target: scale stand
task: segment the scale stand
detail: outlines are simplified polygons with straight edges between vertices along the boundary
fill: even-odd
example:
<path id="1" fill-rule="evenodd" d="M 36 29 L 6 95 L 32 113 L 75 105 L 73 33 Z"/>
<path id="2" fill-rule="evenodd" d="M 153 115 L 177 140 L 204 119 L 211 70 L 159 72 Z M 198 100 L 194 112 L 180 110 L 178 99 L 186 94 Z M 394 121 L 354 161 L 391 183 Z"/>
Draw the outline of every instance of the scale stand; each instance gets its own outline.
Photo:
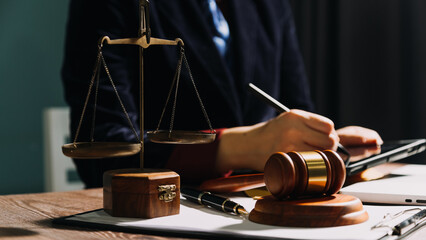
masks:
<path id="1" fill-rule="evenodd" d="M 73 143 L 65 144 L 62 148 L 64 154 L 72 158 L 98 158 L 126 156 L 140 153 L 140 168 L 111 170 L 104 173 L 103 178 L 104 210 L 112 216 L 120 217 L 152 218 L 170 215 L 178 214 L 180 207 L 180 176 L 175 172 L 164 169 L 144 169 L 144 95 L 143 50 L 152 45 L 172 45 L 180 47 L 181 53 L 176 72 L 164 109 L 156 130 L 147 132 L 147 136 L 152 142 L 163 143 L 182 144 L 209 143 L 214 141 L 216 134 L 210 123 L 192 76 L 183 49 L 184 44 L 181 39 L 169 40 L 155 38 L 151 37 L 151 32 L 149 22 L 149 0 L 139 0 L 140 12 L 140 26 L 138 38 L 111 39 L 107 36 L 102 37 L 99 42 L 99 51 L 96 64 L 75 138 Z M 94 142 L 93 137 L 94 121 L 95 117 L 93 117 L 91 142 L 76 142 L 91 91 L 96 77 L 96 95 L 99 82 L 99 74 L 102 63 L 123 110 L 123 111 L 139 143 L 109 142 Z M 101 50 L 104 44 L 115 45 L 139 45 L 140 69 L 140 132 L 138 136 L 116 89 L 102 54 Z M 173 125 L 180 72 L 183 60 L 188 71 L 205 118 L 210 128 L 210 132 L 184 131 L 173 131 Z M 169 130 L 159 130 L 160 124 L 175 84 L 176 88 L 172 117 Z M 96 96 L 94 105 L 96 113 Z"/>

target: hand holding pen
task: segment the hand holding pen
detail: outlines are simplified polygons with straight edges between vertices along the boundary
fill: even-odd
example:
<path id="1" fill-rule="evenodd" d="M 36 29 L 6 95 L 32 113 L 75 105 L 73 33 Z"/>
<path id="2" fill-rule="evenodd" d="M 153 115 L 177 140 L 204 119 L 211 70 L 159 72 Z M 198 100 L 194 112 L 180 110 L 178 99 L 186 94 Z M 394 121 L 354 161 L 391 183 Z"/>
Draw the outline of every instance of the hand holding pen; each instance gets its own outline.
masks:
<path id="1" fill-rule="evenodd" d="M 301 110 L 292 110 L 289 112 L 278 116 L 267 121 L 257 123 L 253 125 L 229 128 L 223 130 L 221 135 L 216 160 L 216 170 L 220 172 L 226 172 L 232 169 L 252 169 L 258 171 L 263 171 L 266 161 L 273 152 L 285 152 L 301 150 L 331 149 L 336 148 L 339 138 L 335 131 L 333 122 L 329 119 L 320 115 Z"/>
<path id="2" fill-rule="evenodd" d="M 273 98 L 262 90 L 257 87 L 253 84 L 249 83 L 248 87 L 251 92 L 271 106 L 278 112 L 281 113 L 286 112 L 290 112 L 290 109 L 284 105 Z M 344 146 L 337 142 L 338 146 L 338 151 L 339 151 L 344 154 L 347 155 L 348 159 L 346 160 L 349 160 L 350 155 L 348 151 Z M 346 161 L 347 165 L 350 161 Z"/>

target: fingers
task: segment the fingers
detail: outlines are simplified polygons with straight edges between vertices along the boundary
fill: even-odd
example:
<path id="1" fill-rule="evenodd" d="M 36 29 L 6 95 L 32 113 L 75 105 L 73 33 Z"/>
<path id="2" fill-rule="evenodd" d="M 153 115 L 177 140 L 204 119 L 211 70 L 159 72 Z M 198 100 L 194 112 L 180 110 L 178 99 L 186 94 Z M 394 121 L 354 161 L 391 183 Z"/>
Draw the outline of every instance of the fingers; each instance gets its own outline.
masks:
<path id="1" fill-rule="evenodd" d="M 300 110 L 291 110 L 290 112 L 283 114 L 283 118 L 287 120 L 287 122 L 282 122 L 282 126 L 289 128 L 286 133 L 283 133 L 283 137 L 289 138 L 293 140 L 295 150 L 302 150 L 329 149 L 336 150 L 339 139 L 337 134 L 334 129 L 334 123 L 329 119 L 319 115 L 307 112 Z"/>
<path id="2" fill-rule="evenodd" d="M 303 140 L 305 143 L 313 147 L 317 150 L 329 149 L 332 150 L 337 150 L 337 145 L 339 141 L 337 134 L 331 134 L 327 135 L 319 132 L 317 131 L 312 131 L 311 129 L 311 133 L 304 135 Z"/>
<path id="3" fill-rule="evenodd" d="M 346 146 L 372 145 L 382 145 L 383 141 L 380 136 L 376 131 L 367 128 L 356 126 L 348 126 L 337 130 L 340 140 L 341 143 Z"/>
<path id="4" fill-rule="evenodd" d="M 352 147 L 348 149 L 351 156 L 351 162 L 359 160 L 381 152 L 381 147 L 377 145 L 369 145 L 365 146 L 357 147 Z"/>
<path id="5" fill-rule="evenodd" d="M 301 110 L 300 110 L 295 109 L 290 112 L 298 115 L 302 117 L 302 119 L 307 126 L 313 129 L 323 133 L 326 134 L 330 134 L 334 132 L 334 123 L 329 119 L 323 116 Z"/>

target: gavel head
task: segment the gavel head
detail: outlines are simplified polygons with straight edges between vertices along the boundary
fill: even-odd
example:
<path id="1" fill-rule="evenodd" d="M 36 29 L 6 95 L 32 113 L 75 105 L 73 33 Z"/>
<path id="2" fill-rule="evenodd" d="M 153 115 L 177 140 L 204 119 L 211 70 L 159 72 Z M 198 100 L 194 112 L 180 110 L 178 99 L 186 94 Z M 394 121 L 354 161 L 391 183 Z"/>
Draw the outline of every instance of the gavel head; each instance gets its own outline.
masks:
<path id="1" fill-rule="evenodd" d="M 290 197 L 296 197 L 322 195 L 330 195 L 338 192 L 343 185 L 346 177 L 346 170 L 344 162 L 336 152 L 329 150 L 321 151 L 298 152 L 291 152 L 285 153 L 279 152 L 272 155 L 265 164 L 264 173 L 264 179 L 267 188 L 272 195 L 279 199 Z"/>

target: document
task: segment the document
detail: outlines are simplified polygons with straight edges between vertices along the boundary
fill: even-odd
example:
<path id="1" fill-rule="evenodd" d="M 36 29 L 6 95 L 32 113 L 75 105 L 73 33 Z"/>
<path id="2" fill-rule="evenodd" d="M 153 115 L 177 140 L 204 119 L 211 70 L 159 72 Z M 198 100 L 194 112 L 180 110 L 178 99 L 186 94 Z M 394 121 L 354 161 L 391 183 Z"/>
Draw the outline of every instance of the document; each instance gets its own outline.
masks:
<path id="1" fill-rule="evenodd" d="M 123 218 L 112 217 L 102 210 L 79 214 L 64 218 L 60 221 L 71 223 L 75 225 L 101 227 L 105 229 L 128 232 L 135 232 L 176 236 L 207 237 L 249 239 L 379 239 L 388 234 L 389 229 L 385 228 L 376 228 L 372 229 L 373 226 L 382 221 L 384 216 L 397 213 L 413 207 L 411 206 L 375 206 L 365 205 L 364 207 L 369 215 L 369 220 L 363 223 L 359 224 L 345 226 L 321 228 L 302 228 L 274 226 L 260 224 L 252 222 L 239 216 L 226 213 L 191 202 L 181 197 L 181 201 L 180 214 L 176 215 L 149 219 Z M 255 206 L 255 200 L 247 197 L 231 197 L 232 200 L 242 205 L 250 212 Z"/>

